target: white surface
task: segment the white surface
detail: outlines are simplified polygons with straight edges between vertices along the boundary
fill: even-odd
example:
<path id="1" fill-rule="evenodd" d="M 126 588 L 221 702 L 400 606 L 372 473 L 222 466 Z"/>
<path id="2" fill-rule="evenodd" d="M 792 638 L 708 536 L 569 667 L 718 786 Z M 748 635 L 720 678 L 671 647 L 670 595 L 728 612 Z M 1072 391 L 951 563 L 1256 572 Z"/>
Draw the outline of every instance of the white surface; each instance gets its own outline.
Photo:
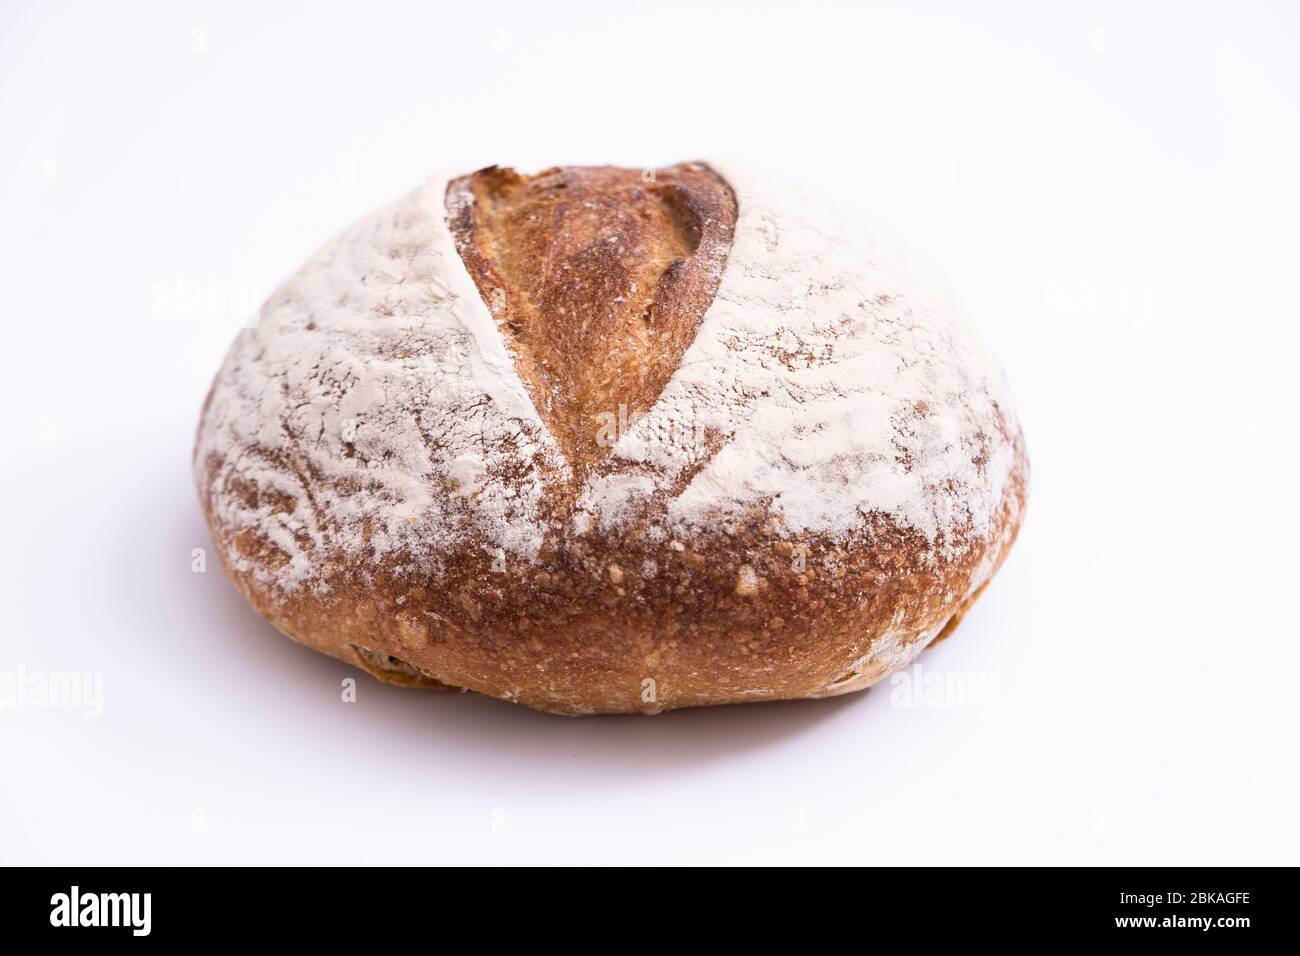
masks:
<path id="1" fill-rule="evenodd" d="M 1300 863 L 1294 699 L 1300 644 L 1289 605 L 1296 562 L 1295 377 L 1300 146 L 1299 13 L 1283 4 L 1235 3 L 1171 14 L 1114 3 L 1051 13 L 1038 5 L 820 10 L 449 4 L 440 12 L 367 4 L 362 13 L 303 6 L 291 17 L 251 4 L 56 5 L 9 2 L 0 11 L 0 260 L 4 282 L 3 624 L 0 675 L 90 672 L 102 678 L 102 717 L 67 709 L 0 709 L 0 863 L 423 862 Z M 675 713 L 652 719 L 556 719 L 480 698 L 393 690 L 280 638 L 247 607 L 215 567 L 193 574 L 191 549 L 209 547 L 188 474 L 192 431 L 207 384 L 244 313 L 338 228 L 446 165 L 602 162 L 649 166 L 707 154 L 729 156 L 829 190 L 887 222 L 937 260 L 1004 364 L 1018 397 L 1034 469 L 1028 524 L 1007 565 L 953 639 L 922 655 L 922 673 L 985 682 L 979 706 L 901 706 L 902 686 L 831 701 Z M 339 700 L 344 677 L 359 675 L 357 703 Z"/>

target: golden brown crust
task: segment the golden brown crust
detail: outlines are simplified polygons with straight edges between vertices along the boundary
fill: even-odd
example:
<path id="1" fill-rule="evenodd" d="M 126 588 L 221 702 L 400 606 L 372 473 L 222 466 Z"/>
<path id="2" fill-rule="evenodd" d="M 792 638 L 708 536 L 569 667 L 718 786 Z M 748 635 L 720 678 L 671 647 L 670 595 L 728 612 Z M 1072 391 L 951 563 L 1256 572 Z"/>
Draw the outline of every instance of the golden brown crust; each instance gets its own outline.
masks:
<path id="1" fill-rule="evenodd" d="M 574 468 L 572 479 L 554 482 L 545 504 L 550 531 L 534 560 L 509 559 L 483 539 L 457 540 L 434 566 L 389 558 L 362 565 L 341 552 L 317 555 L 328 568 L 329 590 L 276 591 L 259 572 L 284 557 L 265 537 L 224 527 L 214 506 L 214 486 L 200 482 L 200 495 L 227 571 L 252 604 L 287 636 L 405 687 L 463 688 L 559 714 L 654 712 L 676 707 L 833 695 L 867 686 L 952 629 L 1006 556 L 1017 533 L 1025 502 L 1028 468 L 1018 427 L 1005 419 L 990 425 L 1015 454 L 988 532 L 925 537 L 883 514 L 866 515 L 853 535 L 791 534 L 763 508 L 669 541 L 659 536 L 666 499 L 619 526 L 575 531 L 571 518 L 582 477 L 609 468 L 591 420 L 619 405 L 648 409 L 676 368 L 718 286 L 718 271 L 698 253 L 707 244 L 729 246 L 736 221 L 736 200 L 727 184 L 707 167 L 692 164 L 661 172 L 649 184 L 635 170 L 553 169 L 528 178 L 495 167 L 455 181 L 449 190 L 469 191 L 472 202 L 449 203 L 449 223 L 467 268 L 511 344 L 521 378 Z M 199 473 L 220 475 L 222 462 L 215 453 Z"/>
<path id="2" fill-rule="evenodd" d="M 510 345 L 520 375 L 542 417 L 580 479 L 611 447 L 599 441 L 601 416 L 623 409 L 649 410 L 678 366 L 719 286 L 721 263 L 697 251 L 730 246 L 736 219 L 736 201 L 728 185 L 703 164 L 682 164 L 643 175 L 642 171 L 607 167 L 555 167 L 527 177 L 508 169 L 490 167 L 449 183 L 449 195 L 467 191 L 473 199 L 453 207 L 450 223 L 460 255 Z"/>
<path id="3" fill-rule="evenodd" d="M 402 686 L 461 687 L 560 714 L 654 712 L 677 707 L 834 695 L 868 686 L 891 670 L 888 657 L 857 663 L 892 633 L 907 634 L 914 641 L 955 626 L 1014 543 L 1025 501 L 1026 471 L 1022 460 L 1007 487 L 991 551 L 975 550 L 948 564 L 929 561 L 932 549 L 878 517 L 851 541 L 785 538 L 760 519 L 733 534 L 663 545 L 629 535 L 591 539 L 559 538 L 537 562 L 501 565 L 482 548 L 460 550 L 437 581 L 382 569 L 373 581 L 344 568 L 330 594 L 272 595 L 250 574 L 226 568 L 251 603 L 285 634 Z M 358 652 L 385 653 L 419 671 L 423 682 L 399 667 L 380 669 Z"/>

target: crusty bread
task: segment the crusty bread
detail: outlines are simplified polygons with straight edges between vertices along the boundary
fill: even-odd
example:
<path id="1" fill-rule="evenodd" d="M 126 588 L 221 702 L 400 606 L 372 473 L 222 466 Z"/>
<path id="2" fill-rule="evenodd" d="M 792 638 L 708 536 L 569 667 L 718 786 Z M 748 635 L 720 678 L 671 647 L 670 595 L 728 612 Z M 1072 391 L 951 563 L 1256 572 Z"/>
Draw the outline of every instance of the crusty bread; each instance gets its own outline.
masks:
<path id="1" fill-rule="evenodd" d="M 751 175 L 694 162 L 656 171 L 560 167 L 528 177 L 500 168 L 442 177 L 343 233 L 279 290 L 233 346 L 206 402 L 194 460 L 198 489 L 224 567 L 253 605 L 287 635 L 399 685 L 469 689 L 557 713 L 657 712 L 674 707 L 831 695 L 865 687 L 906 663 L 959 619 L 1005 558 L 1020 524 L 1028 479 L 1023 441 L 999 370 L 956 318 L 932 281 L 874 225 L 844 222 Z"/>
<path id="2" fill-rule="evenodd" d="M 665 169 L 647 184 L 640 171 L 611 168 L 555 168 L 530 177 L 493 167 L 453 181 L 449 188 L 457 212 L 451 224 L 458 251 L 509 342 L 519 374 L 545 424 L 580 479 L 611 449 L 613 442 L 601 440 L 600 417 L 619 408 L 649 410 L 678 365 L 716 291 L 722 259 L 731 243 L 736 217 L 735 200 L 725 182 L 704 166 Z"/>

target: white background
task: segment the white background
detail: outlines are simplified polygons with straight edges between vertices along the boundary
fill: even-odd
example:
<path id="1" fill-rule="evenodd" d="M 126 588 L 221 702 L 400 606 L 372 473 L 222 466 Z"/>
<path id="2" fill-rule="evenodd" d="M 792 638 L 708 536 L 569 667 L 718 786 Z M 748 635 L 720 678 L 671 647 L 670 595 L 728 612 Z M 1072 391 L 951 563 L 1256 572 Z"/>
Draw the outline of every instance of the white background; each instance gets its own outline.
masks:
<path id="1" fill-rule="evenodd" d="M 0 267 L 3 278 L 2 674 L 101 674 L 102 717 L 71 709 L 0 708 L 0 861 L 24 863 L 445 862 L 1300 863 L 1297 750 L 1295 359 L 1300 222 L 1300 13 L 1288 3 L 1020 5 L 962 3 L 789 7 L 518 3 L 274 5 L 262 3 L 44 4 L 0 3 Z M 1028 519 L 1012 558 L 954 637 L 921 657 L 922 673 L 985 681 L 974 707 L 949 694 L 913 707 L 891 685 L 834 701 L 755 705 L 643 718 L 558 719 L 486 699 L 392 689 L 281 638 L 246 606 L 216 566 L 193 573 L 191 550 L 210 547 L 188 474 L 192 434 L 206 386 L 246 312 L 343 225 L 444 167 L 611 162 L 635 167 L 728 157 L 811 186 L 883 220 L 942 265 L 971 319 L 999 353 L 1019 400 L 1034 472 Z M 357 703 L 340 701 L 340 681 L 360 676 Z"/>

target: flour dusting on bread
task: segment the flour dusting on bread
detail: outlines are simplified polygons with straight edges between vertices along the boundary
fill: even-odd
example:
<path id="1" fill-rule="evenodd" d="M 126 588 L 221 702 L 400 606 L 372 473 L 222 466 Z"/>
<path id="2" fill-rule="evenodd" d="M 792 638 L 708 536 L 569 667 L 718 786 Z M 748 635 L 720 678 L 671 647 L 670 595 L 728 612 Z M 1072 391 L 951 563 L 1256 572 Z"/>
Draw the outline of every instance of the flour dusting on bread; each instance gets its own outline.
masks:
<path id="1" fill-rule="evenodd" d="M 651 518 L 646 533 L 666 541 L 711 533 L 758 510 L 767 512 L 792 535 L 849 536 L 875 513 L 949 550 L 986 544 L 1017 454 L 1010 437 L 1019 433 L 999 370 L 892 239 L 868 225 L 845 226 L 745 173 L 718 169 L 735 191 L 739 215 L 715 297 L 657 401 L 620 432 L 611 452 L 576 488 L 566 513 L 556 513 L 548 491 L 577 479 L 524 386 L 502 330 L 466 269 L 448 227 L 447 175 L 353 226 L 315 255 L 263 308 L 260 323 L 240 334 L 218 376 L 201 426 L 195 459 L 197 483 L 208 499 L 228 562 L 278 590 L 325 589 L 337 558 L 435 568 L 443 555 L 466 543 L 533 561 L 549 537 Z"/>
<path id="2" fill-rule="evenodd" d="M 211 488 L 211 507 L 229 545 L 228 558 L 237 570 L 251 569 L 279 588 L 324 587 L 329 575 L 316 556 L 332 551 L 379 560 L 394 555 L 436 560 L 441 549 L 469 535 L 524 558 L 535 556 L 546 532 L 539 511 L 544 472 L 562 476 L 567 468 L 525 394 L 495 324 L 460 262 L 446 226 L 443 202 L 446 180 L 439 178 L 397 203 L 362 220 L 322 249 L 267 302 L 257 325 L 241 332 L 217 377 L 199 433 L 195 459 L 199 489 Z M 279 548 L 279 558 L 239 550 L 244 530 L 251 549 L 263 538 Z"/>
<path id="3" fill-rule="evenodd" d="M 641 498 L 668 495 L 688 472 L 688 484 L 673 496 L 669 516 L 699 532 L 759 508 L 769 508 L 791 534 L 848 534 L 870 513 L 886 514 L 933 541 L 938 537 L 985 540 L 1017 453 L 1010 439 L 1019 431 L 1000 370 L 937 291 L 938 285 L 897 241 L 868 223 L 838 224 L 835 216 L 777 192 L 753 176 L 723 169 L 739 198 L 739 223 L 720 287 L 691 348 L 654 408 L 613 449 L 619 467 L 591 483 L 580 504 L 602 524 L 624 520 Z M 704 435 L 720 436 L 714 444 L 699 439 Z"/>

